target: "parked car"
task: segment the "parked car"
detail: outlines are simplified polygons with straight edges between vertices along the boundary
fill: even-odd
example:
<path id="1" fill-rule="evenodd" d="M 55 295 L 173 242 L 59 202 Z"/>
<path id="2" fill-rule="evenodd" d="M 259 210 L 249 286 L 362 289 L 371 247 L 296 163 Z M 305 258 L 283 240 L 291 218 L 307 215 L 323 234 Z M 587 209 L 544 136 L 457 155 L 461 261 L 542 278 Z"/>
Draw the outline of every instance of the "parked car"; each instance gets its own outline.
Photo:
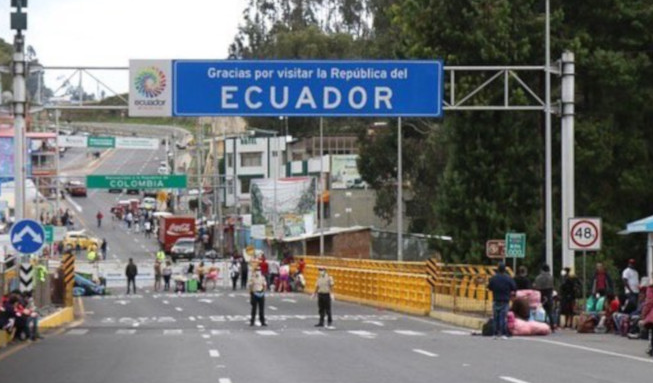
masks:
<path id="1" fill-rule="evenodd" d="M 114 188 L 112 189 L 108 189 L 108 192 L 111 193 L 123 193 L 124 189 L 120 188 Z"/>
<path id="2" fill-rule="evenodd" d="M 140 190 L 138 189 L 127 189 L 126 192 L 126 194 L 131 195 L 136 195 L 140 194 Z"/>
<path id="3" fill-rule="evenodd" d="M 101 241 L 97 238 L 89 236 L 84 230 L 79 231 L 73 231 L 67 232 L 65 237 L 63 241 L 64 247 L 70 247 L 74 250 L 78 244 L 83 249 L 87 249 L 92 246 L 99 248 Z"/>
<path id="4" fill-rule="evenodd" d="M 85 197 L 87 196 L 87 189 L 85 185 L 81 182 L 79 181 L 68 181 L 65 186 L 65 190 L 72 196 L 74 197 L 78 196 Z"/>
<path id="5" fill-rule="evenodd" d="M 178 238 L 170 250 L 172 260 L 175 262 L 181 258 L 192 260 L 191 259 L 195 258 L 196 250 L 196 244 L 194 238 Z"/>
<path id="6" fill-rule="evenodd" d="M 167 165 L 163 165 L 159 167 L 157 171 L 159 175 L 167 175 L 169 174 L 169 170 Z"/>

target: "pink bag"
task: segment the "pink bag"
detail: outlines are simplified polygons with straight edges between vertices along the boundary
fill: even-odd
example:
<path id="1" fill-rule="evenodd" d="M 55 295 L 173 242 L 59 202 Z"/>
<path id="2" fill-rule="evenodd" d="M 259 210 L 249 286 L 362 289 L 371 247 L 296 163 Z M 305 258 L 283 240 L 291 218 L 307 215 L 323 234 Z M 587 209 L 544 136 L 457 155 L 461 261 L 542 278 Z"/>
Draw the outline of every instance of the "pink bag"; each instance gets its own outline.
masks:
<path id="1" fill-rule="evenodd" d="M 513 335 L 518 336 L 544 335 L 548 335 L 552 333 L 548 325 L 546 324 L 533 321 L 525 321 L 518 318 L 515 321 L 515 326 L 513 331 Z"/>
<path id="2" fill-rule="evenodd" d="M 529 306 L 533 309 L 537 307 L 537 306 L 541 304 L 541 295 L 539 291 L 535 290 L 520 290 L 516 292 L 516 297 L 519 298 L 526 298 L 529 302 Z"/>
<path id="3" fill-rule="evenodd" d="M 510 333 L 512 334 L 515 326 L 515 322 L 516 318 L 514 312 L 510 311 L 509 311 L 507 315 L 507 326 Z"/>

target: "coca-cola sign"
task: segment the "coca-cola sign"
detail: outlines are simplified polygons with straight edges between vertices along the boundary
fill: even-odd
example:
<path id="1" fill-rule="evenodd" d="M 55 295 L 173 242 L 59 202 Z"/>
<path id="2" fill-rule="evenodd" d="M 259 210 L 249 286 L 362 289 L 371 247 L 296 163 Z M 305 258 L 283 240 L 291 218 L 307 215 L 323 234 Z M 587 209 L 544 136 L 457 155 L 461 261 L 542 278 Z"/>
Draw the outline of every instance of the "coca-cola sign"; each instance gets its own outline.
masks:
<path id="1" fill-rule="evenodd" d="M 171 223 L 167 230 L 167 234 L 171 236 L 193 236 L 194 234 L 190 223 Z"/>

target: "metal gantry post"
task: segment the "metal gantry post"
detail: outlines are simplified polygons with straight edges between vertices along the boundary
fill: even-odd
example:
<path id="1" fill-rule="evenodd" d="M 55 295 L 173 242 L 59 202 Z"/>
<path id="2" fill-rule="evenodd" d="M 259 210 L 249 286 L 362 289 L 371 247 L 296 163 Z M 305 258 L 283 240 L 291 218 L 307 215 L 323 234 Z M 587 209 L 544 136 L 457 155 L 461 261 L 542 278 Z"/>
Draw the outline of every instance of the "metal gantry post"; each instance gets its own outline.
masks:
<path id="1" fill-rule="evenodd" d="M 403 186 L 403 178 L 402 171 L 403 173 L 402 154 L 402 118 L 399 116 L 397 131 L 398 135 L 397 142 L 398 147 L 397 150 L 398 161 L 397 176 L 397 253 L 398 261 L 403 261 Z"/>
<path id="2" fill-rule="evenodd" d="M 552 142 L 551 89 L 550 47 L 550 0 L 546 0 L 545 19 L 545 106 L 544 110 L 545 116 L 545 241 L 546 263 L 550 266 L 552 274 L 554 276 L 553 251 L 553 219 L 552 196 Z"/>
<path id="3" fill-rule="evenodd" d="M 574 95 L 575 89 L 575 60 L 573 52 L 565 51 L 562 56 L 562 79 L 561 100 L 562 104 L 561 133 L 562 177 L 561 193 L 562 195 L 562 243 L 563 267 L 569 267 L 574 269 L 575 263 L 575 252 L 568 249 L 568 239 L 569 233 L 568 222 L 569 218 L 573 218 L 575 214 L 574 198 L 575 192 L 574 182 L 575 176 L 574 166 L 575 162 L 574 147 L 574 129 L 575 99 Z"/>
<path id="4" fill-rule="evenodd" d="M 60 129 L 59 124 L 60 111 L 56 108 L 54 112 L 55 116 L 55 123 L 56 145 L 56 151 L 55 160 L 56 174 L 55 183 L 56 187 L 55 192 L 56 192 L 55 205 L 55 212 L 54 216 L 55 218 L 55 222 L 57 222 L 59 218 L 60 204 L 60 195 L 61 197 L 60 188 L 60 150 L 58 142 L 59 138 Z"/>
<path id="5" fill-rule="evenodd" d="M 320 124 L 320 168 L 319 187 L 319 191 L 320 215 L 319 225 L 320 237 L 320 256 L 324 256 L 324 200 L 323 167 L 324 156 L 323 137 L 323 119 L 324 118 L 320 117 L 319 126 Z"/>

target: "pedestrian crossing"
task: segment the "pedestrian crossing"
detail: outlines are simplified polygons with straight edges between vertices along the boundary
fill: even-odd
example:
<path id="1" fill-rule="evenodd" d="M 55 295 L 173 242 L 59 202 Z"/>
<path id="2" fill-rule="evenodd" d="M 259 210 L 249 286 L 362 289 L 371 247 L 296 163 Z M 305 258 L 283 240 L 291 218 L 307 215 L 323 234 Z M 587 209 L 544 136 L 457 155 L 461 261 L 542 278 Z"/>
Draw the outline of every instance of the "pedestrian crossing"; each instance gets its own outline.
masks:
<path id="1" fill-rule="evenodd" d="M 215 329 L 193 328 L 188 329 L 176 328 L 161 329 L 127 328 L 114 329 L 106 328 L 87 328 L 81 329 L 77 328 L 68 330 L 65 334 L 70 336 L 95 335 L 99 334 L 104 335 L 128 336 L 149 335 L 161 335 L 165 337 L 170 337 L 192 335 L 196 335 L 204 339 L 209 339 L 213 337 L 234 336 L 240 336 L 244 334 L 252 335 L 258 337 L 292 336 L 321 337 L 335 336 L 338 337 L 348 336 L 366 339 L 374 339 L 396 335 L 404 337 L 427 336 L 429 333 L 410 330 L 381 331 L 377 332 L 365 330 L 344 330 L 340 331 L 336 328 L 320 330 L 285 329 L 268 329 L 262 330 L 258 326 L 253 330 L 248 328 L 227 330 L 221 329 Z"/>

